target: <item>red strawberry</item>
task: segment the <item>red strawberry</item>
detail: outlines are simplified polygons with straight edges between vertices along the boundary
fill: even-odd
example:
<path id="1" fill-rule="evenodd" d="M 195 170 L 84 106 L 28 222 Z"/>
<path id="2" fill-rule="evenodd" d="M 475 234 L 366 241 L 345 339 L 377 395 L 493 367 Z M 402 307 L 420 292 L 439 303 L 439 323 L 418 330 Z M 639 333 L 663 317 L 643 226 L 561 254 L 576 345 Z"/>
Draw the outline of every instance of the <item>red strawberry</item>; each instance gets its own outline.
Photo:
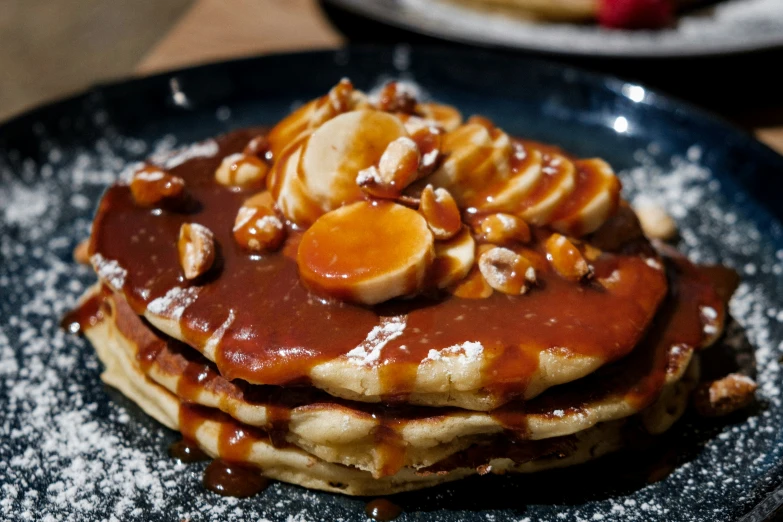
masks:
<path id="1" fill-rule="evenodd" d="M 673 0 L 600 0 L 598 18 L 601 25 L 612 28 L 637 29 L 652 29 L 666 26 L 672 21 L 674 12 Z"/>

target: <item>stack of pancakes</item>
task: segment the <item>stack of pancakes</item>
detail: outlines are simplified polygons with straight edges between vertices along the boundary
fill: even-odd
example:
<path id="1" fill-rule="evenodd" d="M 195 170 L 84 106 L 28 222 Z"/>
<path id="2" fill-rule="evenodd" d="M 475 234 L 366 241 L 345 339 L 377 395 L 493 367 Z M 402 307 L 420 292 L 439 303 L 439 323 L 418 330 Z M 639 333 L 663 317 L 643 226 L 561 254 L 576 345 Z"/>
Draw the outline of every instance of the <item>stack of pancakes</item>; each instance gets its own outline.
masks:
<path id="1" fill-rule="evenodd" d="M 257 129 L 240 130 L 140 167 L 132 178 L 108 188 L 95 218 L 89 249 L 99 281 L 83 298 L 76 317 L 107 368 L 102 376 L 164 425 L 179 431 L 212 457 L 247 466 L 268 477 L 309 487 L 355 495 L 378 495 L 426 487 L 476 474 L 534 471 L 577 464 L 618 449 L 640 436 L 665 432 L 682 414 L 699 375 L 696 351 L 714 342 L 723 330 L 726 297 L 705 272 L 670 250 L 655 249 L 643 234 L 633 211 L 619 199 L 619 183 L 604 161 L 576 159 L 553 147 L 510 137 L 483 118 L 463 119 L 453 107 L 421 103 L 395 84 L 368 98 L 344 81 L 324 97 L 307 104 L 267 133 Z"/>

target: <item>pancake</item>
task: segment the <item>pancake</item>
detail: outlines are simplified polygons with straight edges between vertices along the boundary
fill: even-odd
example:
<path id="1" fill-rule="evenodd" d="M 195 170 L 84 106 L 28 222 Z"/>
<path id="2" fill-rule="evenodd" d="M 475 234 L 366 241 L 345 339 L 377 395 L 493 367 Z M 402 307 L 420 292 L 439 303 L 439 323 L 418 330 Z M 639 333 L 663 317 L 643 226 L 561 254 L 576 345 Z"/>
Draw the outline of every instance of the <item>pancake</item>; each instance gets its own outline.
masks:
<path id="1" fill-rule="evenodd" d="M 105 382 L 121 391 L 151 416 L 171 429 L 182 431 L 185 436 L 195 441 L 208 455 L 251 466 L 248 472 L 310 488 L 353 495 L 384 495 L 424 488 L 478 474 L 493 473 L 502 474 L 510 472 L 527 473 L 579 464 L 620 449 L 626 444 L 628 421 L 623 420 L 599 424 L 572 436 L 538 441 L 521 442 L 510 452 L 507 437 L 500 437 L 501 444 L 493 449 L 493 440 L 485 440 L 483 444 L 475 444 L 433 465 L 419 469 L 404 467 L 392 475 L 378 477 L 357 468 L 328 462 L 296 447 L 276 447 L 267 433 L 242 424 L 217 410 L 190 405 L 145 376 L 136 364 L 120 350 L 112 349 L 111 343 L 99 342 L 97 333 L 108 324 L 102 321 L 88 331 L 106 368 L 102 376 Z M 665 396 L 665 400 L 652 411 L 682 412 L 687 404 L 688 390 L 693 387 L 696 365 L 690 365 L 690 377 L 680 382 L 681 391 Z M 663 422 L 671 424 L 675 417 L 671 416 Z"/>
<path id="2" fill-rule="evenodd" d="M 378 477 L 394 473 L 402 467 L 427 467 L 481 440 L 510 430 L 525 440 L 535 440 L 570 435 L 599 424 L 633 415 L 646 407 L 660 417 L 678 418 L 682 411 L 668 412 L 649 405 L 660 397 L 680 393 L 680 383 L 705 326 L 690 321 L 706 306 L 720 307 L 720 299 L 697 270 L 683 259 L 676 259 L 680 270 L 674 270 L 676 295 L 671 297 L 652 334 L 628 357 L 578 382 L 553 388 L 532 401 L 514 402 L 488 413 L 462 410 L 456 408 L 400 407 L 393 408 L 338 400 L 322 392 L 308 388 L 295 389 L 255 385 L 230 381 L 221 376 L 213 364 L 190 347 L 162 335 L 136 315 L 119 294 L 95 288 L 88 295 L 85 308 L 102 307 L 101 321 L 90 321 L 85 332 L 95 345 L 109 346 L 136 364 L 147 377 L 184 400 L 223 411 L 244 424 L 261 428 L 273 434 L 278 442 L 294 445 L 326 461 L 357 467 Z M 650 432 L 665 431 L 670 423 L 649 420 L 645 425 Z M 385 434 L 380 446 L 378 432 Z"/>
<path id="3" fill-rule="evenodd" d="M 136 204 L 128 185 L 115 185 L 106 192 L 94 222 L 91 246 L 93 265 L 102 281 L 124 295 L 133 308 L 161 331 L 195 348 L 215 363 L 223 376 L 256 384 L 285 385 L 307 382 L 338 397 L 374 403 L 400 396 L 406 403 L 490 410 L 516 397 L 532 398 L 551 386 L 575 380 L 630 352 L 646 330 L 666 292 L 665 273 L 649 259 L 656 257 L 644 239 L 637 238 L 624 251 L 604 252 L 592 263 L 596 278 L 617 277 L 612 289 L 582 285 L 561 279 L 543 260 L 538 277 L 541 289 L 514 300 L 497 291 L 486 299 L 432 298 L 425 296 L 364 307 L 315 299 L 300 280 L 294 256 L 301 234 L 293 230 L 280 252 L 256 256 L 240 249 L 231 234 L 235 214 L 248 195 L 248 189 L 227 189 L 215 182 L 213 173 L 224 157 L 237 153 L 259 131 L 239 131 L 217 140 L 217 155 L 193 158 L 168 171 L 185 180 L 194 209 L 186 212 L 163 210 L 157 213 Z M 195 220 L 212 230 L 221 249 L 219 275 L 196 281 L 183 280 L 175 244 L 182 223 Z M 544 235 L 530 247 L 543 257 Z"/>
<path id="4" fill-rule="evenodd" d="M 309 487 L 352 494 L 384 494 L 422 488 L 476 474 L 534 471 L 577 464 L 669 429 L 685 410 L 699 376 L 699 351 L 720 338 L 736 280 L 717 267 L 697 267 L 672 248 L 647 238 L 634 210 L 620 198 L 620 181 L 601 158 L 577 158 L 553 146 L 510 136 L 484 117 L 474 116 L 465 121 L 454 107 L 418 102 L 412 92 L 393 82 L 368 97 L 344 79 L 326 95 L 304 105 L 269 130 L 243 129 L 146 163 L 105 192 L 92 227 L 88 254 L 99 280 L 65 321 L 71 331 L 83 331 L 106 366 L 104 377 L 159 421 L 183 434 L 182 447 L 195 444 L 213 458 L 204 481 L 231 476 L 236 484 L 260 484 L 260 475 Z M 735 409 L 752 399 L 753 382 L 737 378 L 700 388 L 700 410 L 718 413 Z"/>

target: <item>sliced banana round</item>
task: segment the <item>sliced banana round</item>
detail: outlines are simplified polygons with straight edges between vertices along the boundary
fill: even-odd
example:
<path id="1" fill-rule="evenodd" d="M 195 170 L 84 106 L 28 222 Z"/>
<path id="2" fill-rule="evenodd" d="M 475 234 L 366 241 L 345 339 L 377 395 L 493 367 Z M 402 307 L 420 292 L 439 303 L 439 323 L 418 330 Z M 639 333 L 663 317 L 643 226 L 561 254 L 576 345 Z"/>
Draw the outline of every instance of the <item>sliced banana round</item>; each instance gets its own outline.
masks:
<path id="1" fill-rule="evenodd" d="M 299 175 L 309 196 L 326 212 L 363 198 L 363 192 L 356 182 L 357 174 L 368 167 L 377 165 L 390 143 L 402 137 L 406 137 L 407 133 L 402 123 L 394 115 L 374 110 L 363 110 L 344 113 L 334 117 L 322 125 L 312 134 L 304 145 L 299 167 Z"/>
<path id="2" fill-rule="evenodd" d="M 571 194 L 556 211 L 551 224 L 552 228 L 564 234 L 578 237 L 595 231 L 615 213 L 619 204 L 621 184 L 610 165 L 601 159 L 594 158 L 574 161 L 574 165 L 579 173 L 577 186 Z"/>
<path id="3" fill-rule="evenodd" d="M 541 171 L 543 175 L 539 181 L 540 190 L 535 191 L 530 197 L 529 205 L 517 214 L 530 224 L 542 226 L 548 223 L 555 212 L 573 191 L 576 185 L 576 169 L 573 163 L 565 156 L 549 152 L 543 155 L 543 162 Z M 544 183 L 544 178 L 548 183 Z"/>
<path id="4" fill-rule="evenodd" d="M 291 113 L 272 128 L 267 136 L 270 151 L 275 157 L 293 141 L 299 137 L 312 131 L 330 119 L 339 114 L 368 106 L 366 94 L 354 89 L 350 80 L 343 79 L 325 95 L 311 101 Z"/>
<path id="5" fill-rule="evenodd" d="M 467 276 L 474 264 L 475 258 L 475 242 L 470 231 L 467 227 L 463 227 L 455 236 L 448 240 L 435 242 L 435 259 L 432 266 L 431 275 L 432 284 L 440 288 L 445 288 L 462 280 Z"/>
<path id="6" fill-rule="evenodd" d="M 459 127 L 462 122 L 462 114 L 453 106 L 427 102 L 429 103 L 419 103 L 416 107 L 416 111 L 426 120 L 428 124 L 433 124 L 443 129 L 448 132 L 454 130 Z"/>
<path id="7" fill-rule="evenodd" d="M 461 207 L 481 207 L 484 202 L 487 188 L 497 186 L 506 180 L 510 172 L 509 161 L 511 150 L 509 137 L 500 131 L 491 131 L 479 123 L 474 122 L 463 125 L 455 130 L 444 135 L 442 141 L 442 149 L 445 159 L 437 170 L 429 177 L 428 182 L 435 186 L 447 188 Z"/>
<path id="8" fill-rule="evenodd" d="M 521 151 L 515 151 L 515 154 L 525 154 L 516 160 L 516 168 L 508 180 L 499 186 L 491 187 L 478 206 L 481 210 L 499 212 L 516 213 L 522 203 L 533 191 L 540 182 L 543 176 L 543 161 L 541 152 L 534 149 L 525 149 Z"/>
<path id="9" fill-rule="evenodd" d="M 268 187 L 281 213 L 292 222 L 301 225 L 307 225 L 315 221 L 323 212 L 322 208 L 310 198 L 299 172 L 299 167 L 302 151 L 301 145 L 293 144 L 292 146 L 284 150 L 274 165 L 268 177 Z"/>
<path id="10" fill-rule="evenodd" d="M 414 294 L 421 290 L 434 259 L 434 240 L 424 218 L 416 211 L 395 203 L 362 201 L 342 207 L 321 216 L 303 235 L 297 252 L 297 262 L 301 278 L 307 286 L 316 292 L 331 297 L 371 305 L 396 297 Z"/>

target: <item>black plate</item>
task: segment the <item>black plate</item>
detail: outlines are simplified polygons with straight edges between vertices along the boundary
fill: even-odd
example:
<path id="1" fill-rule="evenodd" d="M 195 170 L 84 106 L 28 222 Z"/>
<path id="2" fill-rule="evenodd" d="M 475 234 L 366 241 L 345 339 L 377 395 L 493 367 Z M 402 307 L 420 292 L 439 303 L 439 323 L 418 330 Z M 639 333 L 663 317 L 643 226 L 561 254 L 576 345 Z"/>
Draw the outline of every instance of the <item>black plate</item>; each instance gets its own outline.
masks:
<path id="1" fill-rule="evenodd" d="M 783 209 L 781 202 L 783 158 L 722 121 L 633 84 L 533 60 L 477 52 L 397 47 L 281 55 L 216 64 L 105 86 L 29 113 L 0 126 L 0 518 L 7 520 L 272 520 L 277 521 L 364 520 L 362 500 L 277 483 L 254 499 L 226 499 L 205 491 L 200 484 L 200 465 L 178 465 L 167 457 L 166 446 L 177 438 L 99 380 L 100 365 L 87 343 L 58 329 L 58 320 L 93 278 L 88 269 L 71 263 L 71 249 L 89 233 L 91 216 L 102 192 L 130 160 L 242 126 L 273 123 L 297 104 L 322 93 L 344 75 L 365 89 L 393 76 L 416 81 L 426 95 L 493 118 L 509 132 L 559 144 L 580 156 L 601 155 L 621 171 L 629 199 L 641 192 L 665 205 L 679 221 L 682 248 L 697 261 L 723 261 L 743 271 L 744 283 L 731 305 L 735 320 L 724 343 L 709 357 L 748 367 L 757 364 L 760 401 L 748 412 L 716 423 L 687 418 L 659 446 L 579 468 L 529 477 L 479 477 L 428 491 L 397 496 L 407 521 L 507 520 L 550 521 L 570 520 L 687 521 L 738 520 L 759 505 L 750 519 L 759 520 L 778 506 L 773 493 L 783 480 L 783 405 L 779 388 L 783 309 Z"/>

